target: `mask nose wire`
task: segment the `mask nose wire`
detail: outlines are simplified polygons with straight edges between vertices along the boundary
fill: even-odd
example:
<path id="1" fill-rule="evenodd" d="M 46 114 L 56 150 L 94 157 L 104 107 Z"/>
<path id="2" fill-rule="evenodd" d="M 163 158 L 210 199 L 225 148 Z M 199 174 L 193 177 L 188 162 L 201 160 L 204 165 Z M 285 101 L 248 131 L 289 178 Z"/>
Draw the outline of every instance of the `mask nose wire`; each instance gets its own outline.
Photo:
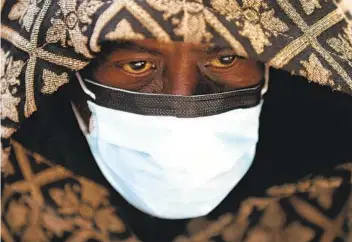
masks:
<path id="1" fill-rule="evenodd" d="M 96 98 L 95 94 L 87 88 L 79 72 L 76 72 L 76 76 L 79 83 L 81 87 L 84 92 L 85 93 L 93 99 L 95 100 Z"/>

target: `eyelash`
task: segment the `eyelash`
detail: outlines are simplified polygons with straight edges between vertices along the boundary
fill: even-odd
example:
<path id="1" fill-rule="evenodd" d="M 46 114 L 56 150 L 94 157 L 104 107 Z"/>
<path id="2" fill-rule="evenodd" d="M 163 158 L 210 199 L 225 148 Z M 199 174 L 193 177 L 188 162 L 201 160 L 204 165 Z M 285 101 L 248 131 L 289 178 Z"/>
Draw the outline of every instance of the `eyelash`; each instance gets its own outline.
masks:
<path id="1" fill-rule="evenodd" d="M 163 66 L 161 62 L 161 61 L 152 60 L 148 58 L 142 59 L 143 58 L 139 59 L 131 60 L 127 61 L 123 61 L 116 63 L 115 62 L 115 67 L 120 69 L 126 73 L 133 76 L 137 77 L 141 77 L 146 76 L 147 71 L 150 74 L 156 70 L 161 70 L 159 69 Z M 202 64 L 200 64 L 206 68 L 210 67 L 212 68 L 225 69 L 223 70 L 230 68 L 236 61 L 239 57 L 230 53 L 223 53 L 220 55 L 215 56 L 212 58 L 208 58 L 208 60 Z M 152 67 L 148 69 L 139 73 L 138 72 L 128 71 L 124 67 L 124 65 L 138 62 L 150 62 Z M 232 56 L 234 57 L 233 61 L 226 66 L 226 64 L 223 65 L 225 66 L 221 66 L 211 65 L 211 64 L 215 59 L 220 60 L 221 58 L 230 57 L 228 56 Z"/>

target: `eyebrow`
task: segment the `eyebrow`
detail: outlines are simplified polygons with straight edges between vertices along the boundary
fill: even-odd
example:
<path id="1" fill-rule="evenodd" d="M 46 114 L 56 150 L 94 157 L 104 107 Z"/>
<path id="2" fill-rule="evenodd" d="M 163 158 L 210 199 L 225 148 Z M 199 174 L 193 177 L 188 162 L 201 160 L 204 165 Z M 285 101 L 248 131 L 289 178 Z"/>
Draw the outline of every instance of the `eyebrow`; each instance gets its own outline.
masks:
<path id="1" fill-rule="evenodd" d="M 122 42 L 115 44 L 115 50 L 124 49 L 132 50 L 141 52 L 145 52 L 149 53 L 153 55 L 162 55 L 162 53 L 160 51 L 148 48 L 132 42 Z"/>
<path id="2" fill-rule="evenodd" d="M 212 54 L 221 52 L 222 51 L 230 50 L 230 51 L 232 50 L 233 52 L 233 48 L 232 48 L 228 46 L 212 46 L 208 48 L 207 48 L 205 52 L 208 54 Z"/>
<path id="3" fill-rule="evenodd" d="M 127 41 L 123 41 L 125 42 L 110 43 L 108 44 L 113 44 L 113 48 L 112 50 L 110 49 L 111 52 L 116 50 L 125 49 L 132 50 L 136 51 L 149 53 L 153 55 L 163 55 L 163 53 L 162 52 L 155 49 L 151 49 L 133 42 Z M 212 46 L 208 47 L 204 47 L 204 53 L 209 54 L 214 54 L 218 53 L 222 51 L 230 51 L 234 49 L 229 46 Z"/>

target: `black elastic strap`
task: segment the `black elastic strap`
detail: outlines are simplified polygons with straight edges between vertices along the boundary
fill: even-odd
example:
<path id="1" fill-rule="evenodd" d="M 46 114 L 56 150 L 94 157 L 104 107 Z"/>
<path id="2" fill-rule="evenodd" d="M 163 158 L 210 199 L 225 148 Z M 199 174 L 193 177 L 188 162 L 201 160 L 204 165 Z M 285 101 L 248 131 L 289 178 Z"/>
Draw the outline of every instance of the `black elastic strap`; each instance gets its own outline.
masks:
<path id="1" fill-rule="evenodd" d="M 142 115 L 165 116 L 173 116 L 186 118 L 207 116 L 214 115 L 240 108 L 249 108 L 258 105 L 261 99 L 261 89 L 263 85 L 263 82 L 255 86 L 249 88 L 239 89 L 233 91 L 220 93 L 201 95 L 189 96 L 137 93 L 123 90 L 103 85 L 89 80 L 85 80 L 86 87 L 95 94 L 96 98 L 93 102 L 101 106 L 113 109 Z"/>

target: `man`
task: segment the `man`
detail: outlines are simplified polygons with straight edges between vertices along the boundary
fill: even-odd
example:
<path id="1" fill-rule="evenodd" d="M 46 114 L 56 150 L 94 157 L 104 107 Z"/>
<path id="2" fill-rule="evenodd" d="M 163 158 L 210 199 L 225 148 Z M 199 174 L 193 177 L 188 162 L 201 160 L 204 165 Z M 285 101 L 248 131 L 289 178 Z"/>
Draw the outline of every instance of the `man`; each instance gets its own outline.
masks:
<path id="1" fill-rule="evenodd" d="M 4 3 L 3 10 L 2 91 L 5 107 L 2 112 L 4 147 L 2 210 L 2 238 L 6 241 L 340 241 L 348 238 L 351 166 L 348 162 L 352 157 L 349 142 L 352 133 L 351 120 L 351 70 L 349 53 L 352 49 L 349 28 L 340 10 L 331 2 L 304 2 L 292 4 L 285 1 L 184 1 L 48 1 Z M 264 65 L 285 69 L 303 77 L 296 77 L 279 70 L 269 71 Z M 304 47 L 305 34 L 317 37 Z M 308 83 L 307 79 L 327 87 Z M 345 93 L 331 92 L 331 87 Z"/>

